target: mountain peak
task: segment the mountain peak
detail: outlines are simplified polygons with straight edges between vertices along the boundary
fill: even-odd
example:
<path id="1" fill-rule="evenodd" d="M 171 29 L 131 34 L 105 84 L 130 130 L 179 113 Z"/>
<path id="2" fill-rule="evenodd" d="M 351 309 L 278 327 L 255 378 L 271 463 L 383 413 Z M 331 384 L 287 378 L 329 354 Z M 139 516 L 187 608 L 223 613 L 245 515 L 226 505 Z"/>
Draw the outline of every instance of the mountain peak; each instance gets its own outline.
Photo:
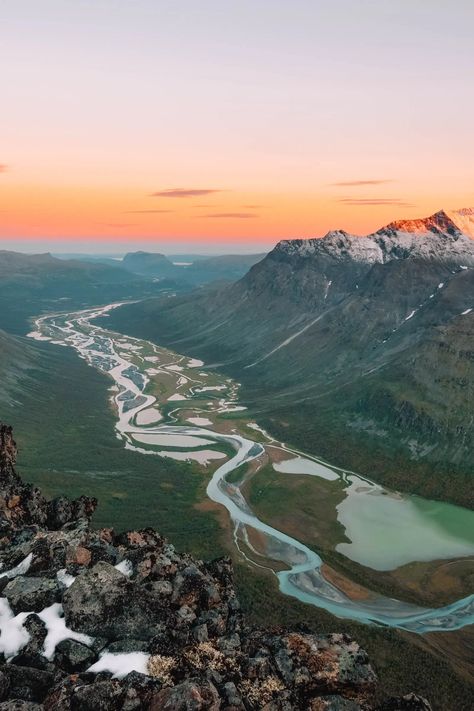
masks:
<path id="1" fill-rule="evenodd" d="M 462 231 L 458 225 L 446 211 L 441 210 L 425 218 L 421 218 L 393 221 L 383 228 L 378 230 L 376 234 L 384 234 L 397 232 L 401 232 L 413 234 L 427 234 L 431 233 L 438 234 L 448 234 L 453 236 L 458 234 Z"/>

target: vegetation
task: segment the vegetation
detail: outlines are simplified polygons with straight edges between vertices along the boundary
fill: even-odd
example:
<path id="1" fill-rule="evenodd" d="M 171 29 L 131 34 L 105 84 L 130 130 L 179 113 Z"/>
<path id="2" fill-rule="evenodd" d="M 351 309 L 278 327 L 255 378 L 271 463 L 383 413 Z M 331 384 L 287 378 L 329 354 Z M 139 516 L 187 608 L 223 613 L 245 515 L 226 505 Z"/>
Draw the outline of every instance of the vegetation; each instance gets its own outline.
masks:
<path id="1" fill-rule="evenodd" d="M 407 688 L 429 699 L 435 711 L 471 711 L 473 687 L 469 681 L 446 661 L 441 660 L 425 649 L 419 636 L 381 627 L 362 625 L 345 619 L 340 620 L 324 611 L 279 594 L 275 577 L 261 574 L 243 564 L 236 566 L 235 574 L 237 591 L 248 620 L 258 625 L 292 629 L 300 629 L 317 633 L 341 632 L 352 635 L 367 651 L 380 680 L 381 691 L 387 695 L 403 695 Z"/>
<path id="2" fill-rule="evenodd" d="M 124 449 L 114 432 L 115 417 L 109 404 L 111 380 L 82 362 L 72 350 L 41 344 L 36 351 L 37 365 L 30 372 L 28 381 L 22 380 L 21 389 L 16 391 L 14 402 L 0 401 L 0 419 L 13 425 L 19 449 L 18 467 L 24 479 L 38 485 L 47 497 L 63 494 L 73 497 L 86 493 L 99 499 L 100 503 L 94 521 L 96 526 L 113 526 L 116 530 L 152 526 L 170 538 L 178 548 L 194 553 L 199 557 L 212 557 L 224 553 L 219 538 L 219 526 L 213 515 L 196 509 L 194 504 L 204 498 L 207 477 L 197 465 L 179 463 L 167 458 L 149 457 Z"/>
<path id="3" fill-rule="evenodd" d="M 469 508 L 474 508 L 474 496 L 472 470 L 468 462 L 454 467 L 446 463 L 411 459 L 408 448 L 395 431 L 391 437 L 378 438 L 373 436 L 370 431 L 357 430 L 349 426 L 346 418 L 340 418 L 337 404 L 320 402 L 317 408 L 303 403 L 275 408 L 270 412 L 266 409 L 258 415 L 259 423 L 266 428 L 277 438 L 297 448 L 327 460 L 336 466 L 358 472 L 392 489 L 421 495 L 427 498 L 444 500 Z M 353 420 L 358 415 L 354 411 Z"/>

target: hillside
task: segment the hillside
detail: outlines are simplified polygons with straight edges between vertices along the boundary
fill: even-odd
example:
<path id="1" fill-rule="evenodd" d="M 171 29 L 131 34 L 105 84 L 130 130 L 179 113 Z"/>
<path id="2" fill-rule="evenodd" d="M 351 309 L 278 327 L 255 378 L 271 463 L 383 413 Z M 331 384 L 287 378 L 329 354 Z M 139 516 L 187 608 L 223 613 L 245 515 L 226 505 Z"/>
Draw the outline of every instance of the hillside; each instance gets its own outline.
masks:
<path id="1" fill-rule="evenodd" d="M 43 311 L 64 310 L 70 308 L 80 308 L 86 306 L 155 295 L 164 290 L 173 288 L 173 283 L 158 282 L 134 275 L 124 269 L 96 263 L 57 259 L 49 254 L 32 255 L 2 250 L 0 254 L 0 328 L 14 333 L 23 334 L 28 331 L 28 318 Z"/>
<path id="2" fill-rule="evenodd" d="M 21 383 L 23 386 L 28 379 L 27 372 L 34 361 L 35 346 L 31 345 L 0 330 L 0 399 L 2 406 L 15 406 L 18 396 L 18 389 Z"/>
<path id="3" fill-rule="evenodd" d="M 172 278 L 181 283 L 196 286 L 200 286 L 215 281 L 235 281 L 244 276 L 249 269 L 263 258 L 265 254 L 235 255 L 219 255 L 211 257 L 203 257 L 195 258 L 189 263 L 173 263 L 163 254 L 140 251 L 126 254 L 121 264 L 126 269 L 136 274 L 161 278 Z"/>
<path id="4" fill-rule="evenodd" d="M 470 506 L 474 505 L 470 460 L 474 439 L 474 423 L 469 403 L 473 399 L 474 367 L 471 344 L 474 333 L 474 243 L 443 210 L 423 220 L 394 222 L 368 237 L 357 237 L 338 230 L 321 239 L 283 241 L 236 284 L 162 302 L 150 301 L 122 308 L 112 316 L 111 324 L 131 334 L 146 337 L 224 368 L 247 386 L 247 404 L 270 422 L 274 434 L 311 449 L 340 465 L 365 471 L 369 465 L 371 475 L 399 487 Z"/>

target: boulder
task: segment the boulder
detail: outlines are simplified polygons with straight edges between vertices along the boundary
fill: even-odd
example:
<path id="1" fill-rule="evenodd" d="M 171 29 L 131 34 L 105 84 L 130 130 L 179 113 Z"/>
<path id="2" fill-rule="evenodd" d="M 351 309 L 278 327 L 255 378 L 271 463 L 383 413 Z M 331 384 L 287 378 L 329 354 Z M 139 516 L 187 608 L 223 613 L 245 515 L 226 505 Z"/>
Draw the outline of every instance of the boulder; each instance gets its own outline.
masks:
<path id="1" fill-rule="evenodd" d="M 309 695 L 339 694 L 356 689 L 360 693 L 370 693 L 374 691 L 377 679 L 366 654 L 357 643 L 347 636 L 339 634 L 327 635 L 316 635 L 292 633 L 279 638 L 272 646 L 275 651 L 275 661 L 284 679 L 289 682 L 296 677 L 299 679 L 299 691 Z"/>
<path id="2" fill-rule="evenodd" d="M 116 711 L 121 708 L 125 692 L 123 686 L 117 680 L 107 680 L 94 683 L 77 686 L 73 691 L 71 698 L 71 704 L 70 708 L 75 711 Z"/>
<path id="3" fill-rule="evenodd" d="M 46 626 L 42 619 L 35 613 L 28 615 L 23 624 L 23 625 L 30 635 L 30 639 L 27 645 L 22 651 L 25 654 L 41 654 L 43 650 L 44 642 L 46 638 L 47 634 Z"/>
<path id="4" fill-rule="evenodd" d="M 60 589 L 57 580 L 43 577 L 28 577 L 20 575 L 9 581 L 3 592 L 3 596 L 7 598 L 10 605 L 15 614 L 22 612 L 39 612 L 52 604 L 60 598 Z"/>
<path id="5" fill-rule="evenodd" d="M 58 529 L 60 528 L 71 520 L 73 515 L 73 511 L 72 502 L 67 497 L 59 496 L 49 502 L 47 511 L 48 517 L 48 526 L 52 529 Z"/>
<path id="6" fill-rule="evenodd" d="M 75 672 L 82 672 L 89 668 L 99 658 L 94 650 L 84 644 L 74 640 L 67 639 L 61 641 L 56 647 L 54 659 L 55 664 L 60 668 L 70 673 Z"/>
<path id="7" fill-rule="evenodd" d="M 53 683 L 54 677 L 52 673 L 47 671 L 34 668 L 20 666 L 12 664 L 8 664 L 3 667 L 3 671 L 8 677 L 10 686 L 9 691 L 9 695 L 15 699 L 27 701 L 42 702 Z"/>
<path id="8" fill-rule="evenodd" d="M 213 684 L 207 681 L 191 680 L 187 680 L 173 687 L 164 688 L 156 694 L 152 699 L 149 707 L 149 711 L 217 711 L 221 708 L 221 703 L 218 692 Z"/>
<path id="9" fill-rule="evenodd" d="M 132 637 L 140 639 L 149 639 L 156 633 L 160 619 L 160 610 L 153 607 L 153 600 L 146 591 L 129 579 L 107 562 L 99 562 L 91 569 L 80 574 L 63 595 L 63 605 L 67 627 L 94 636 L 103 636 L 110 640 L 116 640 L 125 637 Z"/>

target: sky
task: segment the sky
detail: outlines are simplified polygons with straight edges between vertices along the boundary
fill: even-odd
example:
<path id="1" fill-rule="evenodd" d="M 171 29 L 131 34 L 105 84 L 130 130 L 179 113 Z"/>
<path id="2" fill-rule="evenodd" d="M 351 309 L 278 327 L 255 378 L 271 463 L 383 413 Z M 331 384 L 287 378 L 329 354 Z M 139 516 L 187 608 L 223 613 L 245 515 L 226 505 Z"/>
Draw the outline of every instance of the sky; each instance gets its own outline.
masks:
<path id="1" fill-rule="evenodd" d="M 474 206 L 474 45 L 472 41 L 474 2 L 465 0 L 227 0 L 0 0 L 1 109 L 0 114 L 0 247 L 31 251 L 122 252 L 134 247 L 170 251 L 260 251 L 282 238 L 321 236 L 333 228 L 364 235 L 394 219 L 424 216 L 442 208 Z"/>

